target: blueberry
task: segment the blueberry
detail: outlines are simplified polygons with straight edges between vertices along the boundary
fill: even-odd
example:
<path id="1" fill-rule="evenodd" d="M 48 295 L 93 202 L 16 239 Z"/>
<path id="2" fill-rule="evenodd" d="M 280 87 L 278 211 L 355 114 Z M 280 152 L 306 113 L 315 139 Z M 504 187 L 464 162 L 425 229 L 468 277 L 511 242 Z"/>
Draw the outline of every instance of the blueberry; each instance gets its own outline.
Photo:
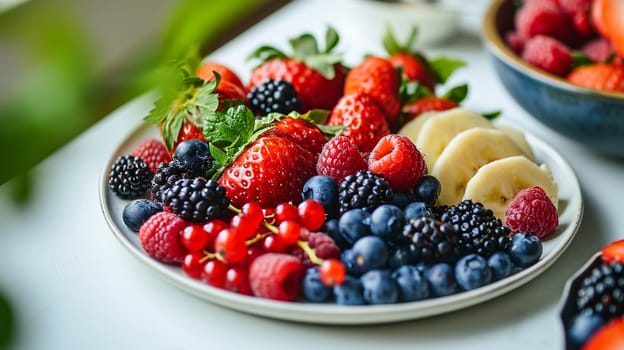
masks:
<path id="1" fill-rule="evenodd" d="M 302 289 L 304 297 L 308 300 L 312 302 L 320 302 L 318 303 L 326 302 L 330 300 L 332 296 L 332 289 L 324 285 L 321 281 L 319 275 L 319 266 L 314 266 L 314 267 L 307 269 L 302 282 Z"/>
<path id="2" fill-rule="evenodd" d="M 143 199 L 137 199 L 127 204 L 123 209 L 122 218 L 125 225 L 131 230 L 135 232 L 139 231 L 142 224 L 155 214 L 164 210 L 163 209 L 162 204 L 151 200 Z"/>
<path id="3" fill-rule="evenodd" d="M 406 222 L 415 219 L 425 216 L 432 216 L 431 212 L 427 206 L 424 202 L 412 202 L 405 207 L 403 211 L 404 217 Z"/>
<path id="4" fill-rule="evenodd" d="M 430 205 L 434 204 L 440 194 L 441 189 L 441 185 L 437 178 L 433 176 L 429 175 L 424 175 L 416 186 L 415 189 L 415 196 L 418 200 Z"/>
<path id="5" fill-rule="evenodd" d="M 192 176 L 199 177 L 209 178 L 208 173 L 212 167 L 214 159 L 210 153 L 208 143 L 195 139 L 191 139 L 179 143 L 176 148 L 173 158 L 179 161 L 184 166 L 190 168 Z"/>
<path id="6" fill-rule="evenodd" d="M 328 217 L 333 218 L 337 217 L 339 213 L 338 189 L 338 185 L 333 178 L 325 175 L 316 175 L 307 180 L 303 187 L 302 196 L 304 200 L 309 199 L 315 200 L 322 204 Z"/>
<path id="7" fill-rule="evenodd" d="M 340 233 L 339 227 L 339 223 L 338 219 L 331 219 L 324 222 L 324 228 L 320 231 L 327 233 L 334 241 L 341 250 L 347 249 L 350 245 Z"/>
<path id="8" fill-rule="evenodd" d="M 409 189 L 411 190 L 397 191 L 398 190 L 393 191 L 393 194 L 391 203 L 396 206 L 400 208 L 404 208 L 406 206 L 411 202 L 414 200 L 414 195 L 413 190 Z"/>
<path id="9" fill-rule="evenodd" d="M 569 346 L 567 347 L 575 349 L 581 348 L 597 330 L 603 326 L 605 322 L 599 314 L 593 313 L 581 313 L 573 318 L 569 326 L 566 330 L 566 339 Z"/>
<path id="10" fill-rule="evenodd" d="M 508 276 L 512 273 L 513 264 L 508 254 L 504 252 L 497 252 L 488 257 L 488 265 L 492 271 L 494 280 L 499 280 Z"/>
<path id="11" fill-rule="evenodd" d="M 342 305 L 362 305 L 366 304 L 363 294 L 364 291 L 362 281 L 358 278 L 347 275 L 345 279 L 342 284 L 336 285 L 333 288 L 333 292 L 335 299 L 336 303 Z"/>
<path id="12" fill-rule="evenodd" d="M 511 238 L 510 244 L 508 248 L 508 253 L 512 261 L 516 266 L 524 268 L 528 267 L 536 263 L 541 256 L 543 248 L 541 241 L 537 236 L 525 233 L 516 233 Z"/>
<path id="13" fill-rule="evenodd" d="M 354 244 L 358 239 L 371 234 L 370 227 L 370 214 L 362 208 L 356 208 L 343 213 L 339 220 L 339 233 L 350 245 Z"/>
<path id="14" fill-rule="evenodd" d="M 363 275 L 360 279 L 362 283 L 364 291 L 364 298 L 368 304 L 390 304 L 398 302 L 399 290 L 396 282 L 393 278 L 389 270 L 371 270 Z"/>
<path id="15" fill-rule="evenodd" d="M 351 250 L 352 250 L 355 264 L 360 271 L 365 272 L 375 269 L 385 268 L 388 260 L 388 251 L 385 241 L 376 236 L 365 236 L 356 241 Z"/>
<path id="16" fill-rule="evenodd" d="M 392 275 L 397 283 L 399 290 L 399 301 L 404 302 L 408 302 L 420 300 L 428 298 L 431 294 L 428 282 L 427 281 L 424 270 L 412 265 L 404 265 L 395 270 Z"/>
<path id="17" fill-rule="evenodd" d="M 456 282 L 454 278 L 453 268 L 449 264 L 445 263 L 437 263 L 430 267 L 427 271 L 426 276 L 430 286 L 431 290 L 435 296 L 444 296 L 452 294 L 458 291 L 458 287 Z"/>
<path id="18" fill-rule="evenodd" d="M 372 212 L 370 220 L 370 228 L 372 234 L 380 237 L 385 240 L 391 240 L 400 235 L 405 224 L 403 212 L 399 207 L 389 204 L 383 204 L 378 207 Z"/>
<path id="19" fill-rule="evenodd" d="M 459 259 L 455 266 L 455 278 L 458 285 L 464 290 L 469 290 L 478 288 L 488 284 L 492 281 L 492 272 L 485 258 L 477 254 L 469 254 Z"/>
<path id="20" fill-rule="evenodd" d="M 407 265 L 412 265 L 417 261 L 417 257 L 414 244 L 408 244 L 406 245 L 400 245 L 393 248 L 388 259 L 388 266 L 393 269 L 399 268 L 400 266 Z"/>

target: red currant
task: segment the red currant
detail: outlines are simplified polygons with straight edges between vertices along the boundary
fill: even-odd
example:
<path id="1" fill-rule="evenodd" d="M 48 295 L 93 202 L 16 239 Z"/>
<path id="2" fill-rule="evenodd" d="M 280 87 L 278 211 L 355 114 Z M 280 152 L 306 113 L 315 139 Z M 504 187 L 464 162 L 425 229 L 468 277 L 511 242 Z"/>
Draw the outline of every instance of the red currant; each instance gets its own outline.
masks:
<path id="1" fill-rule="evenodd" d="M 290 245 L 296 243 L 299 238 L 301 234 L 301 226 L 296 221 L 287 220 L 280 223 L 278 227 L 278 232 L 277 234 L 280 238 L 286 245 Z"/>
<path id="2" fill-rule="evenodd" d="M 265 251 L 261 241 L 259 241 L 247 247 L 247 255 L 244 260 L 243 260 L 239 263 L 244 266 L 248 266 L 259 256 L 265 253 Z"/>
<path id="3" fill-rule="evenodd" d="M 227 270 L 227 266 L 222 262 L 216 259 L 211 259 L 204 264 L 203 270 L 201 273 L 201 277 L 204 282 L 212 286 L 219 288 L 223 288 L 225 284 Z"/>
<path id="4" fill-rule="evenodd" d="M 329 287 L 340 284 L 344 281 L 346 274 L 346 270 L 343 264 L 339 260 L 335 259 L 327 259 L 320 265 L 319 274 L 320 279 L 323 284 Z"/>
<path id="5" fill-rule="evenodd" d="M 252 294 L 248 278 L 248 268 L 240 265 L 230 266 L 227 271 L 224 289 L 229 290 L 236 293 L 247 295 L 252 295 Z"/>
<path id="6" fill-rule="evenodd" d="M 292 204 L 288 203 L 283 203 L 277 205 L 275 209 L 275 219 L 278 224 L 282 222 L 287 220 L 298 221 L 299 217 L 298 208 Z"/>
<path id="7" fill-rule="evenodd" d="M 263 246 L 265 251 L 267 252 L 278 253 L 282 253 L 286 251 L 286 245 L 278 235 L 271 234 L 271 235 L 266 236 L 263 240 Z"/>
<path id="8" fill-rule="evenodd" d="M 180 237 L 180 244 L 190 251 L 199 251 L 204 248 L 209 239 L 208 233 L 204 230 L 202 226 L 195 224 L 188 226 L 181 232 Z"/>
<path id="9" fill-rule="evenodd" d="M 241 207 L 241 212 L 251 223 L 257 227 L 263 222 L 264 218 L 264 213 L 262 207 L 256 202 L 251 202 L 244 204 L 242 208 Z"/>
<path id="10" fill-rule="evenodd" d="M 217 236 L 215 242 L 215 250 L 219 259 L 227 264 L 239 262 L 245 258 L 247 253 L 247 248 L 244 236 L 235 229 L 231 228 L 228 228 L 221 231 Z"/>
<path id="11" fill-rule="evenodd" d="M 298 205 L 298 211 L 299 219 L 302 225 L 306 228 L 311 231 L 315 231 L 321 228 L 325 221 L 325 214 L 324 207 L 317 201 L 308 199 L 304 201 Z"/>
<path id="12" fill-rule="evenodd" d="M 182 262 L 182 268 L 185 273 L 190 277 L 194 279 L 200 279 L 201 275 L 204 268 L 204 262 L 201 262 L 205 255 L 201 252 L 197 251 L 193 251 L 185 255 Z"/>
<path id="13" fill-rule="evenodd" d="M 208 240 L 206 244 L 206 248 L 213 253 L 215 251 L 214 246 L 214 242 L 218 233 L 229 226 L 227 224 L 225 221 L 219 219 L 215 219 L 207 222 L 203 227 L 204 231 L 206 231 L 208 235 Z"/>
<path id="14" fill-rule="evenodd" d="M 230 222 L 230 227 L 237 230 L 238 232 L 246 238 L 250 238 L 254 236 L 257 230 L 259 225 L 254 224 L 254 222 L 250 221 L 245 215 L 241 214 L 233 216 Z"/>

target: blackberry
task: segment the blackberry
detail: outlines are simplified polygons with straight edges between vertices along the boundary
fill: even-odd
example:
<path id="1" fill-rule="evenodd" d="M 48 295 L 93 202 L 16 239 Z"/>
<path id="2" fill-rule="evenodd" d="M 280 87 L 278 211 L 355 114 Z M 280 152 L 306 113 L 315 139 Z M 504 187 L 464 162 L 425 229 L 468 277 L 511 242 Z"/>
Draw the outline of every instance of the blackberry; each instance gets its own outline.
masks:
<path id="1" fill-rule="evenodd" d="M 593 268 L 589 274 L 583 280 L 576 294 L 576 305 L 580 313 L 596 314 L 602 317 L 606 321 L 624 315 L 624 264 L 620 262 L 614 262 L 610 263 L 603 263 Z"/>
<path id="2" fill-rule="evenodd" d="M 509 236 L 511 233 L 510 229 L 502 224 L 501 220 L 494 216 L 492 210 L 486 208 L 479 202 L 475 203 L 470 200 L 465 200 L 454 206 L 447 206 L 440 208 L 434 210 L 434 214 L 440 220 L 452 224 L 454 228 L 460 236 L 459 243 L 463 250 L 466 254 L 475 253 L 486 258 L 497 252 L 505 251 L 509 245 L 510 240 Z"/>
<path id="3" fill-rule="evenodd" d="M 164 200 L 163 196 L 168 189 L 172 187 L 177 180 L 182 179 L 190 179 L 194 178 L 191 170 L 189 166 L 184 164 L 175 159 L 168 163 L 161 163 L 158 168 L 157 171 L 152 180 L 151 187 L 152 198 L 157 201 L 163 202 Z"/>
<path id="4" fill-rule="evenodd" d="M 460 257 L 464 255 L 459 244 L 459 235 L 451 224 L 442 222 L 426 216 L 411 220 L 404 226 L 402 234 L 403 238 L 408 245 L 413 245 L 410 249 L 413 253 L 413 258 L 417 264 L 421 262 L 429 265 L 442 262 L 449 263 L 453 263 Z"/>
<path id="5" fill-rule="evenodd" d="M 109 188 L 121 198 L 126 199 L 135 199 L 146 195 L 149 191 L 154 174 L 149 168 L 145 161 L 140 158 L 130 155 L 119 157 L 112 167 L 109 174 Z"/>
<path id="6" fill-rule="evenodd" d="M 392 202 L 393 194 L 391 187 L 381 176 L 368 171 L 358 171 L 357 173 L 346 177 L 341 183 L 339 187 L 339 198 L 340 212 L 343 213 L 351 209 L 361 208 L 371 212 L 379 205 Z"/>
<path id="7" fill-rule="evenodd" d="M 171 188 L 164 193 L 163 200 L 164 204 L 173 212 L 185 220 L 195 222 L 204 222 L 213 219 L 224 217 L 230 202 L 226 195 L 226 191 L 224 187 L 218 185 L 215 181 L 198 177 L 194 179 L 183 179 L 177 180 Z"/>
<path id="8" fill-rule="evenodd" d="M 276 112 L 278 113 L 287 114 L 300 108 L 301 102 L 293 85 L 286 81 L 280 79 L 276 80 L 268 79 L 262 83 L 252 88 L 249 92 L 247 96 L 252 109 L 257 115 L 265 115 Z"/>

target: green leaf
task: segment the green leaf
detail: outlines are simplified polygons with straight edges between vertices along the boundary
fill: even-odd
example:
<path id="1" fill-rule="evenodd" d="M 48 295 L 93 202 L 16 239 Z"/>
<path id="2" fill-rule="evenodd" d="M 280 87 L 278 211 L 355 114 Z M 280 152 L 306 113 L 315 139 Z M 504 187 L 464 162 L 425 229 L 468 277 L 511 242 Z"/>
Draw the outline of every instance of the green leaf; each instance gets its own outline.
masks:
<path id="1" fill-rule="evenodd" d="M 342 132 L 346 127 L 342 125 L 326 125 L 322 124 L 316 126 L 322 131 L 324 135 L 330 138 L 341 134 Z"/>
<path id="2" fill-rule="evenodd" d="M 462 60 L 445 57 L 439 57 L 429 61 L 430 66 L 439 83 L 444 84 L 453 73 L 458 69 L 467 65 Z"/>
<path id="3" fill-rule="evenodd" d="M 459 105 L 466 97 L 468 93 L 468 86 L 467 84 L 463 84 L 454 87 L 448 90 L 443 96 L 443 98 L 445 98 L 455 102 Z"/>
<path id="4" fill-rule="evenodd" d="M 382 38 L 382 44 L 384 48 L 389 55 L 394 55 L 398 53 L 403 52 L 400 44 L 398 43 L 390 25 L 386 25 L 386 30 Z"/>
<path id="5" fill-rule="evenodd" d="M 492 120 L 498 117 L 503 112 L 499 111 L 492 111 L 494 112 L 490 112 L 482 113 L 482 116 L 488 120 Z"/>
<path id="6" fill-rule="evenodd" d="M 325 36 L 325 48 L 324 53 L 330 53 L 337 45 L 339 41 L 339 35 L 336 30 L 332 27 L 328 25 Z"/>
<path id="7" fill-rule="evenodd" d="M 294 58 L 302 59 L 310 55 L 315 55 L 319 54 L 318 46 L 316 38 L 312 35 L 308 33 L 304 33 L 298 37 L 292 38 L 289 41 L 290 44 L 293 50 Z"/>
<path id="8" fill-rule="evenodd" d="M 163 125 L 163 137 L 165 144 L 169 150 L 173 150 L 174 143 L 176 141 L 182 126 L 185 119 L 185 111 L 178 111 L 174 116 L 166 119 Z"/>
<path id="9" fill-rule="evenodd" d="M 263 45 L 256 49 L 251 54 L 247 56 L 246 61 L 254 60 L 254 59 L 258 60 L 262 63 L 270 60 L 276 58 L 284 58 L 288 56 L 285 53 L 276 48 L 267 45 Z"/>
<path id="10" fill-rule="evenodd" d="M 572 65 L 572 69 L 576 68 L 580 66 L 593 64 L 596 63 L 596 62 L 582 52 L 575 50 L 571 52 L 572 59 L 573 61 Z"/>
<path id="11" fill-rule="evenodd" d="M 217 147 L 211 142 L 209 145 L 209 150 L 215 161 L 219 163 L 221 166 L 225 166 L 228 162 L 228 158 L 227 154 Z"/>
<path id="12" fill-rule="evenodd" d="M 317 124 L 324 124 L 330 114 L 330 111 L 321 109 L 313 109 L 311 110 L 310 110 L 304 114 L 300 115 L 300 118 L 311 122 Z"/>
<path id="13" fill-rule="evenodd" d="M 399 94 L 403 105 L 408 104 L 418 99 L 425 97 L 434 96 L 433 92 L 427 87 L 421 84 L 417 81 L 408 81 L 406 77 L 402 76 L 402 81 L 399 90 Z"/>

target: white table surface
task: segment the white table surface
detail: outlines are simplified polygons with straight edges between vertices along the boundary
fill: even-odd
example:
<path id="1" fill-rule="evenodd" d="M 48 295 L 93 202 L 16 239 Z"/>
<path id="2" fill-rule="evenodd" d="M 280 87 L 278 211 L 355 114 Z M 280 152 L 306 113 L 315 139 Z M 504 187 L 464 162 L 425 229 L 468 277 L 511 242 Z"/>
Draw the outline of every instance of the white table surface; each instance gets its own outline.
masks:
<path id="1" fill-rule="evenodd" d="M 430 56 L 442 54 L 464 58 L 470 65 L 456 74 L 452 82 L 469 82 L 471 92 L 464 106 L 480 111 L 503 110 L 503 121 L 513 123 L 547 141 L 565 156 L 576 171 L 583 190 L 585 213 L 579 232 L 569 248 L 551 268 L 526 285 L 493 300 L 457 312 L 409 322 L 371 326 L 338 327 L 291 323 L 247 315 L 205 302 L 169 284 L 125 250 L 110 231 L 102 215 L 98 199 L 99 178 L 105 164 L 115 148 L 142 119 L 150 107 L 151 100 L 143 98 L 123 106 L 48 158 L 35 169 L 37 180 L 35 195 L 28 207 L 20 209 L 5 201 L 0 201 L 0 289 L 11 301 L 17 315 L 16 349 L 366 349 L 390 348 L 395 349 L 562 349 L 557 306 L 565 280 L 604 244 L 624 237 L 621 217 L 624 194 L 624 161 L 603 157 L 556 134 L 536 122 L 513 101 L 496 78 L 475 31 L 464 30 L 447 43 L 424 51 Z M 343 34 L 341 48 L 346 54 L 347 63 L 354 64 L 366 53 L 383 53 L 374 24 L 362 26 L 363 19 L 355 19 L 349 0 L 332 7 L 332 0 L 295 2 L 248 31 L 211 56 L 232 66 L 246 79 L 251 66 L 243 60 L 252 49 L 263 43 L 273 43 L 284 47 L 287 38 L 306 30 L 323 34 L 325 25 L 332 24 Z"/>

